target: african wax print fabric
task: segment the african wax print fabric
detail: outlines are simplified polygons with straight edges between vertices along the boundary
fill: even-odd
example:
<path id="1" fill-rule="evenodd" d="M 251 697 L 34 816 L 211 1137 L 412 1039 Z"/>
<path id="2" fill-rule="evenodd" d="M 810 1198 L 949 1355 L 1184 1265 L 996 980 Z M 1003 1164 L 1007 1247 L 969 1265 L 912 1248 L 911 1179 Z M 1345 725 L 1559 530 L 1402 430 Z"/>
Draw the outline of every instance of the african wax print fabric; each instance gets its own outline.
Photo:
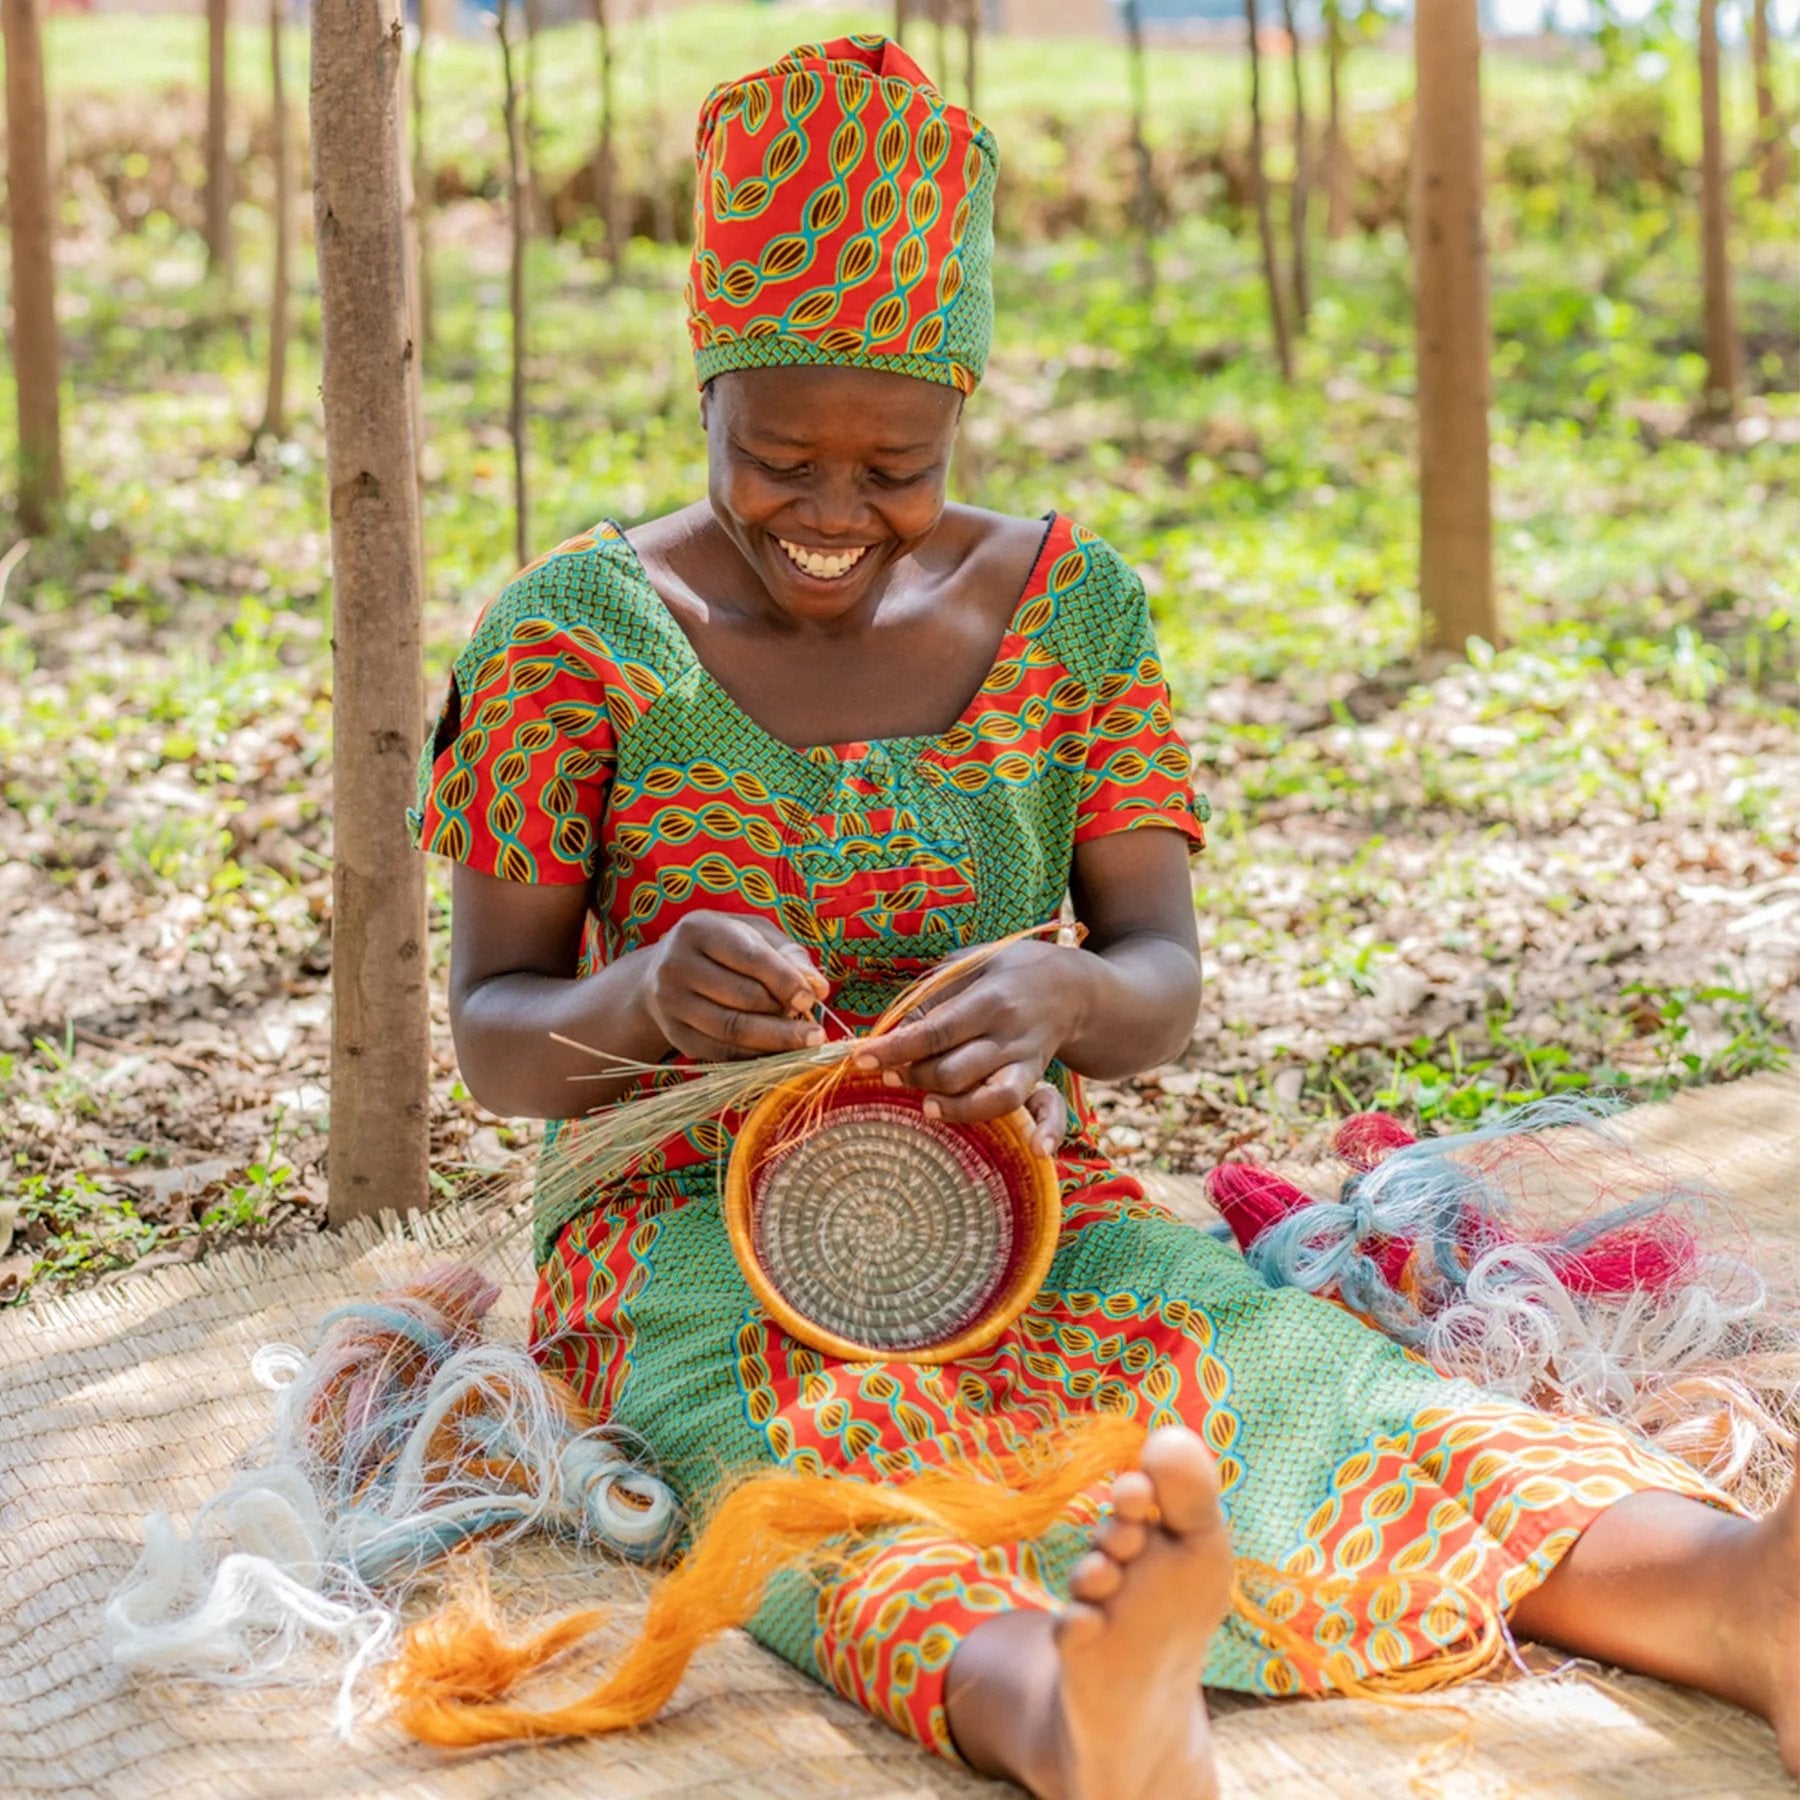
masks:
<path id="1" fill-rule="evenodd" d="M 731 369 L 818 364 L 874 368 L 973 391 L 984 370 L 993 318 L 991 266 L 998 151 L 991 133 L 962 109 L 948 103 L 902 47 L 876 35 L 800 46 L 768 68 L 717 87 L 704 105 L 698 128 L 693 254 L 686 302 L 700 385 Z"/>
<path id="2" fill-rule="evenodd" d="M 646 1444 L 677 1493 L 691 1501 L 747 1467 L 778 1465 L 879 1479 L 1020 1447 L 1076 1415 L 1101 1408 L 1196 1429 L 1214 1451 L 1236 1552 L 1297 1579 L 1263 1596 L 1299 1633 L 1305 1650 L 1279 1649 L 1235 1615 L 1214 1640 L 1207 1684 L 1264 1694 L 1318 1693 L 1352 1675 L 1417 1666 L 1468 1642 L 1467 1595 L 1508 1608 L 1540 1582 L 1600 1510 L 1643 1488 L 1708 1494 L 1694 1473 L 1615 1427 L 1550 1418 L 1447 1379 L 1334 1303 L 1264 1283 L 1232 1245 L 1171 1217 L 1102 1155 L 1079 1082 L 1053 1064 L 1074 1122 L 1058 1158 L 1065 1210 L 1056 1258 L 1036 1300 L 989 1350 L 946 1366 L 838 1362 L 788 1337 L 762 1312 L 734 1260 L 721 1210 L 720 1172 L 737 1120 L 700 1122 L 624 1185 L 539 1219 L 534 1341 L 541 1361 Z M 591 884 L 585 968 L 654 941 L 694 907 L 761 912 L 814 952 L 831 984 L 830 1006 L 856 1026 L 871 1023 L 904 980 L 950 953 L 1056 916 L 1078 842 L 1125 829 L 1172 828 L 1198 847 L 1204 834 L 1140 583 L 1108 545 L 1055 516 L 989 674 L 957 723 L 940 735 L 796 750 L 765 732 L 708 675 L 616 527 L 578 537 L 526 572 L 490 607 L 462 658 L 422 767 L 421 844 L 508 880 Z M 947 1756 L 946 1672 L 959 1642 L 997 1612 L 1053 1606 L 1100 1510 L 1093 1497 L 1042 1540 L 987 1551 L 912 1529 L 862 1541 L 829 1577 L 784 1577 L 751 1628 L 795 1664 Z M 1358 1578 L 1343 1598 L 1321 1605 L 1298 1580 L 1331 1572 Z"/>

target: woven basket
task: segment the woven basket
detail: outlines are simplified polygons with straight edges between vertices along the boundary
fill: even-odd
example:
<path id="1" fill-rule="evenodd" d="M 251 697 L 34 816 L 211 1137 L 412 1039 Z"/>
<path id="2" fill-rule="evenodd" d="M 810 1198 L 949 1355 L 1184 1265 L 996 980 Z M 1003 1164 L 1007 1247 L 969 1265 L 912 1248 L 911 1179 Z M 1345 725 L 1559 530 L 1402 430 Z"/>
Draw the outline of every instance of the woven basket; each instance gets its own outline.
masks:
<path id="1" fill-rule="evenodd" d="M 788 1334 L 834 1357 L 941 1363 L 974 1353 L 992 1343 L 1029 1303 L 1047 1275 L 1060 1229 L 1060 1188 L 1054 1163 L 1031 1144 L 1029 1119 L 1022 1111 L 973 1127 L 926 1118 L 923 1093 L 883 1087 L 878 1074 L 843 1076 L 820 1096 L 821 1073 L 807 1073 L 769 1093 L 749 1114 L 735 1144 L 725 1183 L 726 1216 L 735 1253 L 758 1300 Z"/>

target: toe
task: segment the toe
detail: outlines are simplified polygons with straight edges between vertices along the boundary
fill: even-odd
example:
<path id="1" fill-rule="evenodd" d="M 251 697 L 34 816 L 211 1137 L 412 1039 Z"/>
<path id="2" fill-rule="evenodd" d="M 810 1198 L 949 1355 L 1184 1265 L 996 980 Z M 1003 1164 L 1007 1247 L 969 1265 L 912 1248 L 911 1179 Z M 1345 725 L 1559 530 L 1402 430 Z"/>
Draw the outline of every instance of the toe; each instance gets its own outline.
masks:
<path id="1" fill-rule="evenodd" d="M 1094 1541 L 1097 1549 L 1117 1564 L 1129 1563 L 1141 1555 L 1148 1541 L 1150 1527 L 1135 1521 L 1121 1520 L 1115 1517 L 1100 1527 L 1095 1533 Z"/>
<path id="2" fill-rule="evenodd" d="M 1063 1654 L 1080 1650 L 1099 1638 L 1105 1627 L 1105 1616 L 1097 1607 L 1076 1601 L 1066 1605 L 1057 1617 L 1055 1624 L 1055 1637 L 1058 1649 Z"/>
<path id="3" fill-rule="evenodd" d="M 1197 1434 L 1182 1427 L 1167 1427 L 1154 1432 L 1146 1442 L 1140 1469 L 1153 1486 L 1156 1505 L 1163 1528 L 1180 1536 L 1221 1528 L 1223 1521 L 1219 1510 L 1216 1468 L 1213 1458 Z"/>
<path id="4" fill-rule="evenodd" d="M 1120 1473 L 1112 1482 L 1111 1499 L 1114 1518 L 1130 1522 L 1147 1523 L 1154 1518 L 1156 1511 L 1156 1490 L 1151 1476 L 1139 1469 Z"/>
<path id="5" fill-rule="evenodd" d="M 1106 1554 L 1096 1551 L 1083 1556 L 1070 1574 L 1070 1593 L 1075 1601 L 1098 1605 L 1113 1597 L 1124 1583 L 1121 1566 Z"/>

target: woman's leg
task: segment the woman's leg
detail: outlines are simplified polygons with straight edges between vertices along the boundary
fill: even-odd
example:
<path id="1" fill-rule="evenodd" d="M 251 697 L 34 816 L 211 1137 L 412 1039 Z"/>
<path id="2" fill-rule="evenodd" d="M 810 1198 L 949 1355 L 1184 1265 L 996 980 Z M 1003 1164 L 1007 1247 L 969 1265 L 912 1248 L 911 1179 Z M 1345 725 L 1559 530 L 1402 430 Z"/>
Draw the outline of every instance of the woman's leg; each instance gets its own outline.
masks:
<path id="1" fill-rule="evenodd" d="M 1233 1564 L 1211 1456 L 1197 1435 L 1170 1427 L 1148 1439 L 1139 1471 L 1121 1474 L 1112 1485 L 1113 1514 L 1071 1577 L 1071 1604 L 1060 1613 L 1014 1612 L 982 1624 L 957 1647 L 946 1684 L 950 1730 L 960 1754 L 977 1769 L 1012 1780 L 1046 1800 L 1211 1800 L 1217 1789 L 1200 1679 L 1211 1638 L 1229 1606 Z"/>
<path id="2" fill-rule="evenodd" d="M 1703 1689 L 1757 1713 L 1775 1725 L 1786 1769 L 1800 1776 L 1800 1484 L 1797 1479 L 1777 1509 L 1760 1521 L 1740 1519 L 1678 1494 L 1650 1491 L 1626 1497 L 1600 1515 L 1537 1589 L 1519 1601 L 1510 1620 L 1516 1634 L 1651 1676 Z"/>

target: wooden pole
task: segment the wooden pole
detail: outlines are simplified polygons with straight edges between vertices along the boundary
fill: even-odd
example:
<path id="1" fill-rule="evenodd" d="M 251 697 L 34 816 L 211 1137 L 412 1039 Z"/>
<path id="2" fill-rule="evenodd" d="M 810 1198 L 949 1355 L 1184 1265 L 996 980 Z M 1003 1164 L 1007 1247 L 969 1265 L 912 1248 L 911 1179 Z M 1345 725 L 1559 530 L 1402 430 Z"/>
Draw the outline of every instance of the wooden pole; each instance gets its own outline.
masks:
<path id="1" fill-rule="evenodd" d="M 13 319 L 12 358 L 17 394 L 18 436 L 17 522 L 22 531 L 33 536 L 45 534 L 64 490 L 60 410 L 60 341 L 55 308 L 55 202 L 50 173 L 48 119 L 42 48 L 42 0 L 0 0 L 0 23 L 4 29 L 8 213 L 10 232 Z"/>
<path id="2" fill-rule="evenodd" d="M 964 80 L 966 109 L 972 113 L 976 110 L 978 85 L 978 58 L 981 29 L 981 0 L 963 0 L 963 15 L 965 62 Z"/>
<path id="3" fill-rule="evenodd" d="M 411 200 L 412 238 L 416 255 L 416 297 L 417 361 L 421 371 L 430 365 L 433 344 L 435 296 L 431 273 L 430 240 L 433 181 L 426 136 L 425 86 L 433 7 L 423 4 L 419 8 L 410 73 L 409 100 L 411 143 Z"/>
<path id="4" fill-rule="evenodd" d="M 1282 382 L 1291 383 L 1293 376 L 1293 353 L 1286 297 L 1282 282 L 1267 180 L 1260 55 L 1260 31 L 1257 0 L 1244 0 L 1250 75 L 1251 182 L 1277 358 Z"/>
<path id="5" fill-rule="evenodd" d="M 653 240 L 660 245 L 676 242 L 673 193 L 665 155 L 667 124 L 661 76 L 662 56 L 661 20 L 655 0 L 643 0 L 638 20 L 644 55 L 644 85 L 647 116 L 646 129 L 648 174 L 651 186 L 651 212 Z"/>
<path id="6" fill-rule="evenodd" d="M 1421 515 L 1420 588 L 1427 648 L 1462 653 L 1472 637 L 1496 644 L 1499 635 L 1493 581 L 1488 412 L 1491 391 L 1489 306 L 1483 220 L 1483 146 L 1480 97 L 1480 41 L 1476 0 L 1429 0 L 1415 18 L 1416 104 L 1413 204 Z"/>
<path id="7" fill-rule="evenodd" d="M 208 73 L 204 158 L 205 166 L 204 230 L 209 272 L 229 274 L 232 260 L 231 214 L 232 196 L 232 174 L 229 146 L 229 83 L 227 62 L 229 38 L 229 0 L 206 0 Z"/>
<path id="8" fill-rule="evenodd" d="M 906 26 L 908 22 L 909 10 L 908 0 L 895 0 L 892 33 L 893 41 L 904 44 Z"/>
<path id="9" fill-rule="evenodd" d="M 1130 96 L 1130 128 L 1134 170 L 1134 232 L 1139 290 L 1146 302 L 1153 296 L 1156 284 L 1154 168 L 1147 138 L 1147 70 L 1139 0 L 1124 0 L 1123 8 L 1127 37 Z"/>
<path id="10" fill-rule="evenodd" d="M 1755 98 L 1757 158 L 1759 192 L 1766 201 L 1779 198 L 1788 178 L 1788 146 L 1774 92 L 1768 0 L 1754 0 L 1751 21 L 1750 42 Z"/>
<path id="11" fill-rule="evenodd" d="M 286 0 L 269 0 L 269 33 L 272 87 L 272 153 L 274 164 L 274 261 L 271 282 L 270 331 L 265 407 L 257 438 L 285 436 L 285 378 L 290 319 L 293 193 L 291 137 L 283 60 L 283 29 Z"/>
<path id="12" fill-rule="evenodd" d="M 333 1000 L 328 1217 L 335 1224 L 382 1209 L 415 1209 L 428 1203 L 429 1054 L 424 862 L 407 843 L 405 814 L 414 797 L 414 762 L 424 734 L 419 513 L 409 383 L 414 351 L 409 317 L 401 89 L 406 52 L 399 0 L 315 0 L 312 17 L 311 131 L 323 332 L 323 390 L 333 574 Z"/>
<path id="13" fill-rule="evenodd" d="M 598 39 L 599 110 L 596 161 L 597 199 L 602 217 L 610 281 L 617 282 L 623 276 L 628 234 L 624 212 L 624 187 L 618 169 L 616 118 L 616 62 L 612 26 L 612 0 L 593 0 Z"/>
<path id="14" fill-rule="evenodd" d="M 1282 0 L 1284 25 L 1288 43 L 1293 105 L 1293 147 L 1294 165 L 1289 214 L 1295 330 L 1304 335 L 1309 322 L 1311 298 L 1308 254 L 1310 183 L 1310 147 L 1301 46 L 1293 0 Z"/>
<path id="15" fill-rule="evenodd" d="M 1699 19 L 1699 63 L 1702 136 L 1701 219 L 1703 282 L 1703 329 L 1707 382 L 1700 409 L 1706 416 L 1727 420 L 1734 417 L 1740 400 L 1743 378 L 1741 342 L 1737 328 L 1729 247 L 1730 207 L 1721 110 L 1720 56 L 1717 29 L 1717 0 L 1701 0 Z"/>
<path id="16" fill-rule="evenodd" d="M 525 264 L 527 249 L 526 212 L 530 197 L 523 113 L 511 38 L 512 0 L 500 0 L 496 24 L 501 55 L 504 90 L 504 122 L 508 144 L 510 253 L 509 302 L 512 326 L 512 356 L 509 417 L 515 480 L 515 560 L 521 568 L 529 561 L 529 503 L 527 481 L 525 386 L 527 339 Z"/>
<path id="17" fill-rule="evenodd" d="M 1323 17 L 1325 37 L 1327 84 L 1327 118 L 1324 151 L 1327 204 L 1326 233 L 1333 242 L 1347 234 L 1353 217 L 1352 171 L 1343 127 L 1342 76 L 1345 48 L 1341 0 L 1324 0 Z"/>

